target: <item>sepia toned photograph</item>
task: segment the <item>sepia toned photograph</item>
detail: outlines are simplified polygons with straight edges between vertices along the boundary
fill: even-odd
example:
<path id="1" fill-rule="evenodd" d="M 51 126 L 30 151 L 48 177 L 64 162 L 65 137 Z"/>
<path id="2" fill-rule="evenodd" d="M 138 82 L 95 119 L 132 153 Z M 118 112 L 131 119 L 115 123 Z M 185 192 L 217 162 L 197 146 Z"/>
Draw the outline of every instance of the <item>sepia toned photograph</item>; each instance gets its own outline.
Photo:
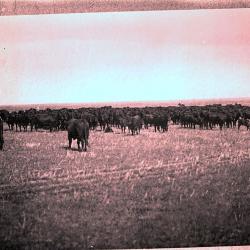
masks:
<path id="1" fill-rule="evenodd" d="M 205 9 L 88 13 L 45 15 L 0 16 L 0 249 L 136 249 L 218 247 L 236 246 L 246 249 L 250 244 L 250 29 L 250 8 L 236 9 Z"/>

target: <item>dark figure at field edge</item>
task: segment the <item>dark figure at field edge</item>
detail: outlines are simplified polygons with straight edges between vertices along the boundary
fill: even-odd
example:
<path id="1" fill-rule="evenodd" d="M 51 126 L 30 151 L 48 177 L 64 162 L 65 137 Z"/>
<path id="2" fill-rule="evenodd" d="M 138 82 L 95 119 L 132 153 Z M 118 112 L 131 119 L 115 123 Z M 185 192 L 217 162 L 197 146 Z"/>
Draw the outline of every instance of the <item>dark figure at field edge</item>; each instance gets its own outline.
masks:
<path id="1" fill-rule="evenodd" d="M 80 151 L 85 150 L 83 151 L 87 151 L 88 140 L 89 136 L 89 123 L 84 119 L 85 120 L 75 119 L 71 119 L 68 123 L 68 129 L 67 127 L 68 133 L 69 148 L 71 148 L 72 142 L 72 138 L 73 140 L 77 139 L 78 149 Z"/>
<path id="2" fill-rule="evenodd" d="M 250 120 L 245 118 L 240 117 L 238 121 L 238 129 L 239 131 L 241 126 L 246 126 L 247 130 L 249 130 L 250 126 Z"/>

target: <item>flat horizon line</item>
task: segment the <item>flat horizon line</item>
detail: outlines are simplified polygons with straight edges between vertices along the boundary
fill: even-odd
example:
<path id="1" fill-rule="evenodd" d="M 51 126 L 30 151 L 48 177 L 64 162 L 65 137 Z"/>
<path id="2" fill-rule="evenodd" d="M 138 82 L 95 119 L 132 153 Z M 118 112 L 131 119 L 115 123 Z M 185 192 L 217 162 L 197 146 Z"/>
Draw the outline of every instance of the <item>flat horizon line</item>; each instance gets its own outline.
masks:
<path id="1" fill-rule="evenodd" d="M 231 97 L 229 98 L 203 98 L 187 99 L 165 100 L 157 100 L 159 101 L 154 100 L 142 101 L 138 100 L 132 101 L 117 101 L 97 102 L 68 102 L 62 103 L 64 102 L 48 103 L 30 103 L 4 104 L 0 104 L 0 108 L 5 107 L 21 107 L 42 106 L 77 106 L 81 105 L 93 107 L 94 106 L 122 106 L 122 105 L 126 106 L 135 104 L 136 105 L 141 104 L 139 105 L 145 104 L 145 106 L 148 106 L 148 104 L 158 105 L 167 104 L 174 104 L 178 105 L 180 103 L 184 104 L 188 104 L 207 103 L 214 103 L 231 102 L 235 102 L 239 101 L 244 102 L 249 101 L 249 105 L 250 103 L 250 97 Z"/>

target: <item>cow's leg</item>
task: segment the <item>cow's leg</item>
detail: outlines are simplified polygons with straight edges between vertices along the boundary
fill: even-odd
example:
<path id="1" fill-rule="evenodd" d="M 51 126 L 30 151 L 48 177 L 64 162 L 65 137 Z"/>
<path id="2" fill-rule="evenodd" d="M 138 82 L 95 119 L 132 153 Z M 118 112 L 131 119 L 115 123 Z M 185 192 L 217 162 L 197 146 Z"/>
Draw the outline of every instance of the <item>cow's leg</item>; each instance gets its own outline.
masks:
<path id="1" fill-rule="evenodd" d="M 70 137 L 68 137 L 69 145 L 70 150 L 71 148 L 72 142 L 72 138 Z"/>
<path id="2" fill-rule="evenodd" d="M 85 152 L 87 151 L 87 139 L 83 139 L 82 142 L 82 147 Z"/>
<path id="3" fill-rule="evenodd" d="M 87 150 L 87 146 L 86 148 L 87 144 L 86 139 L 82 138 L 81 141 L 81 151 L 85 151 L 86 153 Z"/>
<path id="4" fill-rule="evenodd" d="M 81 151 L 81 147 L 80 146 L 81 140 L 77 139 L 77 143 L 79 152 Z"/>

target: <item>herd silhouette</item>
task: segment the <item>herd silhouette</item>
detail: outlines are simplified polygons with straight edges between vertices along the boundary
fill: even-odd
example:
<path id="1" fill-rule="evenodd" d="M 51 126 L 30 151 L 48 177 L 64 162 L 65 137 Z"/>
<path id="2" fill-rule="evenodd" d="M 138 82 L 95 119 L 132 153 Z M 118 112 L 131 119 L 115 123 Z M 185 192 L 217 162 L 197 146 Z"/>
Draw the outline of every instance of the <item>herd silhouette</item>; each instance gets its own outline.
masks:
<path id="1" fill-rule="evenodd" d="M 239 104 L 233 104 L 225 105 L 217 104 L 201 106 L 186 106 L 180 103 L 178 106 L 156 107 L 145 107 L 141 108 L 135 107 L 124 107 L 120 108 L 109 106 L 99 107 L 84 107 L 76 109 L 65 108 L 57 109 L 52 109 L 48 108 L 43 110 L 38 110 L 33 108 L 26 110 L 22 110 L 9 112 L 8 110 L 0 110 L 0 148 L 2 151 L 4 142 L 3 133 L 3 122 L 7 124 L 9 130 L 18 131 L 37 131 L 40 129 L 47 129 L 51 131 L 68 130 L 69 147 L 71 147 L 72 139 L 77 139 L 78 149 L 86 151 L 88 143 L 89 130 L 99 129 L 105 132 L 112 132 L 114 127 L 120 129 L 122 133 L 129 133 L 132 135 L 140 134 L 141 129 L 147 129 L 152 126 L 155 132 L 167 132 L 170 123 L 178 125 L 182 128 L 199 129 L 211 130 L 217 127 L 221 130 L 229 128 L 236 128 L 239 130 L 243 125 L 248 131 L 250 127 L 250 107 Z"/>

